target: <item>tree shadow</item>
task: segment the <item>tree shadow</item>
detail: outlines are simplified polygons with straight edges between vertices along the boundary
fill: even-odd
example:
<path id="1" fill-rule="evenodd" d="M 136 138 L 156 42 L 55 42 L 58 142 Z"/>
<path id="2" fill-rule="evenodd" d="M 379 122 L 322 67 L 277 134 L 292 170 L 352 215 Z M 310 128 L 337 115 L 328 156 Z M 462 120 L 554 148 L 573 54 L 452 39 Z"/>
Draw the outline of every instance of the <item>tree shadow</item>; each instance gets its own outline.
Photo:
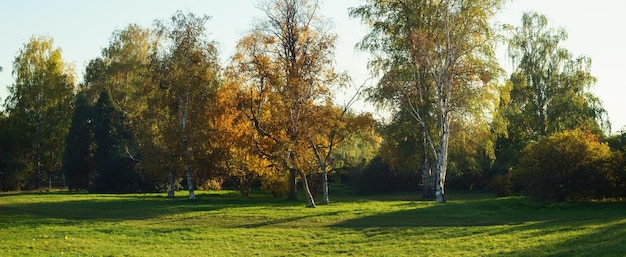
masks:
<path id="1" fill-rule="evenodd" d="M 284 206 L 290 204 L 302 204 L 300 203 L 288 203 L 274 199 L 260 197 L 244 198 L 235 194 L 220 194 L 202 193 L 196 194 L 197 200 L 189 200 L 186 195 L 173 198 L 151 194 L 142 195 L 138 194 L 128 195 L 121 194 L 99 195 L 95 196 L 87 194 L 60 192 L 62 193 L 41 193 L 31 194 L 30 202 L 8 202 L 0 205 L 0 217 L 7 222 L 2 226 L 38 226 L 50 224 L 73 224 L 84 221 L 100 221 L 111 222 L 131 220 L 141 220 L 186 213 L 214 211 L 235 206 L 239 207 L 266 206 Z M 49 199 L 54 197 L 58 199 Z"/>
<path id="2" fill-rule="evenodd" d="M 525 235 L 524 241 L 552 234 L 563 240 L 559 243 L 548 240 L 539 242 L 541 247 L 530 247 L 507 253 L 506 256 L 588 256 L 592 255 L 605 256 L 626 256 L 626 220 L 624 203 L 550 203 L 540 202 L 521 197 L 511 197 L 509 198 L 487 199 L 451 202 L 446 204 L 430 204 L 407 202 L 406 205 L 415 205 L 411 209 L 355 218 L 332 225 L 333 228 L 349 229 L 372 236 L 379 236 L 391 233 L 402 236 L 412 236 L 433 233 L 444 242 L 449 239 L 456 239 L 475 236 L 508 238 L 502 235 Z M 564 236 L 560 233 L 574 232 L 590 228 L 597 228 L 577 236 Z M 440 228 L 454 228 L 442 234 Z M 485 256 L 500 256 L 504 253 L 499 253 Z"/>

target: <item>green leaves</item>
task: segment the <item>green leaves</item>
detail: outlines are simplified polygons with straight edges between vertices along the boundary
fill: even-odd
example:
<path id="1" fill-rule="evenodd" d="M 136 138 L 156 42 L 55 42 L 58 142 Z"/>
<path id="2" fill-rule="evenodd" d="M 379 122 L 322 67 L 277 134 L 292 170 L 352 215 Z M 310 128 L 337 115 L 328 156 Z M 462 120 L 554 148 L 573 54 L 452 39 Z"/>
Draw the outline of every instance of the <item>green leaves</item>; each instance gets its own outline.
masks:
<path id="1" fill-rule="evenodd" d="M 6 98 L 5 107 L 13 124 L 18 127 L 25 142 L 16 151 L 28 157 L 21 160 L 28 166 L 34 167 L 35 175 L 34 187 L 38 187 L 43 178 L 44 172 L 47 177 L 48 183 L 52 182 L 53 176 L 61 177 L 53 172 L 59 171 L 62 161 L 65 136 L 69 128 L 74 96 L 74 78 L 70 68 L 62 61 L 60 48 L 55 48 L 52 38 L 47 37 L 32 37 L 19 52 L 15 59 L 13 66 L 16 79 L 15 84 L 9 86 L 10 95 Z M 18 173 L 27 172 L 24 168 L 10 171 Z"/>

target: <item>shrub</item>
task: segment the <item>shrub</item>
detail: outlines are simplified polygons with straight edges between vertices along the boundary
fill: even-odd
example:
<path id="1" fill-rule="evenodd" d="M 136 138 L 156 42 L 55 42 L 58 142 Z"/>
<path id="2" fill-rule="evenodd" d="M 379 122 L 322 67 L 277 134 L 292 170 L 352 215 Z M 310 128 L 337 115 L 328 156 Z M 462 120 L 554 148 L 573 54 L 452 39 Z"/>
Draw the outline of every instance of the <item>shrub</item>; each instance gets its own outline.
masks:
<path id="1" fill-rule="evenodd" d="M 555 134 L 530 144 L 524 149 L 518 166 L 513 173 L 513 180 L 532 196 L 547 200 L 565 201 L 570 200 L 580 200 L 607 197 L 615 193 L 617 179 L 615 175 L 614 156 L 607 144 L 600 143 L 596 137 L 590 133 L 579 130 L 574 130 Z"/>
<path id="2" fill-rule="evenodd" d="M 396 171 L 391 168 L 389 163 L 384 160 L 380 157 L 376 157 L 370 161 L 370 162 L 361 172 L 356 175 L 354 184 L 359 191 L 363 193 L 382 193 L 402 191 L 413 191 L 418 189 L 418 183 L 420 180 L 419 174 L 415 172 L 403 171 Z"/>
<path id="3" fill-rule="evenodd" d="M 200 190 L 216 190 L 218 191 L 223 189 L 222 186 L 224 182 L 224 179 L 220 178 L 213 178 L 211 179 L 205 180 L 199 187 Z"/>
<path id="4" fill-rule="evenodd" d="M 490 188 L 494 193 L 497 197 L 502 197 L 509 196 L 511 193 L 511 178 L 510 174 L 506 173 L 508 174 L 503 174 L 497 175 L 493 178 L 490 184 Z"/>
<path id="5" fill-rule="evenodd" d="M 288 194 L 289 189 L 288 180 L 289 175 L 284 172 L 269 172 L 261 176 L 261 189 L 265 192 L 271 193 L 274 197 L 279 198 L 284 196 Z"/>

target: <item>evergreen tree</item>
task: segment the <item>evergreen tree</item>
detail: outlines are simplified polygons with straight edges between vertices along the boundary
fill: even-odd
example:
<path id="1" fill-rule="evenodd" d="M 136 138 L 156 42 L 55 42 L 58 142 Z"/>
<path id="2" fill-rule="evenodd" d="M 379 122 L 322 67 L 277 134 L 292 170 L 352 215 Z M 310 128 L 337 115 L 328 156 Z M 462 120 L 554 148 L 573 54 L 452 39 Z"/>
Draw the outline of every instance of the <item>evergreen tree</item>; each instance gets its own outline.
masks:
<path id="1" fill-rule="evenodd" d="M 109 92 L 105 90 L 100 95 L 94 109 L 94 128 L 93 133 L 95 145 L 95 164 L 97 175 L 91 190 L 95 192 L 114 193 L 134 192 L 138 190 L 139 181 L 139 177 L 133 168 L 133 161 L 128 152 L 127 144 L 132 138 L 132 133 L 128 128 L 126 118 L 121 110 L 111 101 L 111 97 Z"/>
<path id="2" fill-rule="evenodd" d="M 65 151 L 63 161 L 63 171 L 65 175 L 69 189 L 87 189 L 93 181 L 95 174 L 95 164 L 93 158 L 92 106 L 89 105 L 87 97 L 85 93 L 79 93 L 76 97 L 75 108 L 72 116 L 70 129 L 66 139 Z"/>

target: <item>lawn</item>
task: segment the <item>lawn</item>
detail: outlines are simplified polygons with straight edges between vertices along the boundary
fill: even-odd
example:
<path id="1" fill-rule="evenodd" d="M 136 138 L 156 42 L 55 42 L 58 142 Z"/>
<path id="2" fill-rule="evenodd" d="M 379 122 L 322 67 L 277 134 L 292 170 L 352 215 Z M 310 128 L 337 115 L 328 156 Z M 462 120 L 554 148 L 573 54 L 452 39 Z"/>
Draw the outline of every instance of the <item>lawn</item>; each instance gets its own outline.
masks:
<path id="1" fill-rule="evenodd" d="M 188 201 L 182 192 L 174 199 L 165 198 L 165 194 L 102 195 L 61 192 L 0 195 L 0 256 L 622 256 L 626 255 L 626 205 L 622 203 L 542 203 L 522 197 L 493 198 L 487 194 L 461 192 L 449 194 L 449 203 L 443 205 L 420 200 L 417 194 L 396 194 L 376 196 L 359 196 L 348 194 L 332 197 L 333 203 L 315 209 L 305 208 L 305 202 L 288 202 L 257 193 L 248 199 L 242 198 L 234 191 L 197 192 L 198 200 Z"/>

